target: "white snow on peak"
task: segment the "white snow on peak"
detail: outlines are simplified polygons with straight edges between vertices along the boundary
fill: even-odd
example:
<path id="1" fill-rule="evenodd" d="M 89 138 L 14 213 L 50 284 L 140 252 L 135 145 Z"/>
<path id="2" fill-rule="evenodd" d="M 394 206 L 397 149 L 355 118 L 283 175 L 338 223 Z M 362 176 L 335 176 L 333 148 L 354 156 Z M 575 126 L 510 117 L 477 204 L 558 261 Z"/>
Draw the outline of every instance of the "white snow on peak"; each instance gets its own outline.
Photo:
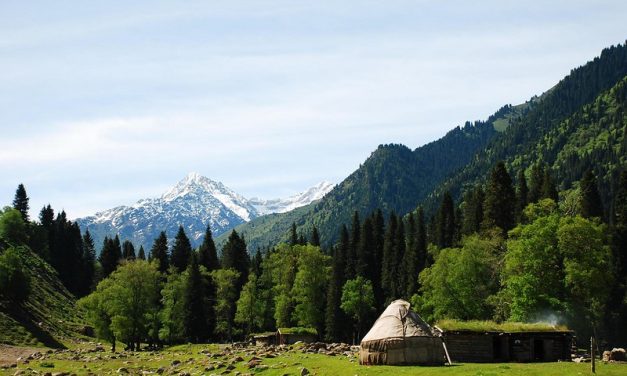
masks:
<path id="1" fill-rule="evenodd" d="M 256 208 L 258 212 L 262 215 L 273 213 L 282 213 L 290 211 L 299 207 L 307 205 L 312 202 L 322 198 L 333 189 L 334 185 L 328 181 L 323 181 L 304 191 L 283 199 L 279 198 L 266 200 L 258 198 L 253 198 L 248 201 Z"/>

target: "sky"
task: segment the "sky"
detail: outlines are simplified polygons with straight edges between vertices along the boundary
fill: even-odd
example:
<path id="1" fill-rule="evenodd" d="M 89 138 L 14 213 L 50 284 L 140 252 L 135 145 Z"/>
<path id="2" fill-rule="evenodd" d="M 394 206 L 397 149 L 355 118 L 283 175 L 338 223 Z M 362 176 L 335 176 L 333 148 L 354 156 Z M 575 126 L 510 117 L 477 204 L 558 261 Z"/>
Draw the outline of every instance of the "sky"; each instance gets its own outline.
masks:
<path id="1" fill-rule="evenodd" d="M 381 144 L 402 143 L 413 149 L 442 136 L 450 129 L 467 121 L 484 120 L 505 104 L 518 104 L 549 89 L 576 67 L 599 55 L 602 49 L 627 40 L 627 1 L 614 1 L 354 1 L 34 1 L 1 0 L 0 9 L 0 206 L 10 205 L 18 184 L 25 184 L 33 218 L 47 203 L 75 218 L 149 197 L 157 197 L 192 170 L 222 183 L 247 197 L 275 198 L 291 195 L 324 180 L 339 183 L 353 171 Z"/>

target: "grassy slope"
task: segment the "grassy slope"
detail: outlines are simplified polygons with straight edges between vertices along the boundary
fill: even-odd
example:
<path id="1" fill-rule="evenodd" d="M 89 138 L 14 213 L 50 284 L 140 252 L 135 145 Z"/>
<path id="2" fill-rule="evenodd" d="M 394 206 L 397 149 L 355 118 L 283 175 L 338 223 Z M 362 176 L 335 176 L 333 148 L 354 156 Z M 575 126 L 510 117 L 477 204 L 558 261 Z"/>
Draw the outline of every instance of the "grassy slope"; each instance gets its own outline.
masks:
<path id="1" fill-rule="evenodd" d="M 77 331 L 83 324 L 76 310 L 74 298 L 62 284 L 58 278 L 55 270 L 41 258 L 28 248 L 20 248 L 20 256 L 31 278 L 31 292 L 26 301 L 19 305 L 6 302 L 0 302 L 0 343 L 15 345 L 32 346 L 64 347 L 64 343 L 77 336 Z"/>
<path id="2" fill-rule="evenodd" d="M 262 364 L 270 367 L 264 370 L 249 370 L 246 363 L 252 357 L 241 352 L 223 358 L 213 359 L 199 351 L 218 352 L 217 345 L 185 345 L 154 353 L 116 354 L 116 359 L 110 359 L 109 353 L 93 353 L 85 355 L 91 359 L 69 360 L 76 357 L 73 352 L 53 354 L 43 361 L 33 361 L 29 364 L 19 364 L 17 369 L 24 369 L 28 367 L 41 372 L 55 372 L 70 371 L 80 375 L 86 375 L 91 372 L 97 374 L 118 374 L 117 369 L 124 367 L 132 374 L 140 374 L 144 371 L 154 372 L 163 366 L 165 375 L 186 372 L 190 374 L 220 374 L 224 369 L 205 371 L 205 367 L 220 360 L 228 362 L 239 354 L 245 361 L 236 362 L 231 374 L 235 372 L 258 374 L 270 376 L 277 375 L 299 375 L 302 367 L 307 368 L 312 374 L 323 375 L 470 375 L 480 376 L 497 375 L 543 375 L 556 376 L 586 374 L 590 372 L 590 365 L 573 363 L 491 364 L 456 364 L 452 366 L 431 367 L 413 366 L 394 367 L 390 366 L 360 366 L 353 357 L 304 354 L 295 350 L 270 359 L 262 358 Z M 596 375 L 625 375 L 627 371 L 627 364 L 604 364 L 599 362 Z M 4 371 L 0 370 L 0 374 L 13 375 L 17 370 L 10 369 Z M 177 366 L 171 366 L 174 359 L 182 362 Z M 94 360 L 99 356 L 102 360 Z"/>

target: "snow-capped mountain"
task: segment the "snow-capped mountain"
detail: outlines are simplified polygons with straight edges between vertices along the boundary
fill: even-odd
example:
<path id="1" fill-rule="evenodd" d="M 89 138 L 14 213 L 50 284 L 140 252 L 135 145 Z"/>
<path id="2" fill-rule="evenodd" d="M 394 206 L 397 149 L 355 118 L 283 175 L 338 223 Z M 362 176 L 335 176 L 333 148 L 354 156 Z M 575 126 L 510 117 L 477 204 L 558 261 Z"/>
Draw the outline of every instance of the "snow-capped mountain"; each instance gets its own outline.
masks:
<path id="1" fill-rule="evenodd" d="M 308 204 L 312 202 L 320 199 L 333 188 L 333 184 L 329 182 L 323 181 L 312 187 L 307 190 L 284 199 L 273 199 L 265 200 L 258 198 L 251 198 L 249 201 L 256 209 L 259 214 L 262 215 L 273 213 L 283 213 Z"/>
<path id="2" fill-rule="evenodd" d="M 242 223 L 247 222 L 261 215 L 288 211 L 307 204 L 322 197 L 333 188 L 332 184 L 323 182 L 299 194 L 283 199 L 262 200 L 257 198 L 249 200 L 219 182 L 213 181 L 196 173 L 191 173 L 158 198 L 142 199 L 130 206 L 121 206 L 76 220 L 83 231 L 89 230 L 98 249 L 101 245 L 104 237 L 119 234 L 121 240 L 129 240 L 138 247 L 142 244 L 147 252 L 161 231 L 165 231 L 171 241 L 178 230 L 179 224 L 183 226 L 193 246 L 198 246 L 202 241 L 208 223 L 211 227 L 212 233 L 216 237 Z"/>

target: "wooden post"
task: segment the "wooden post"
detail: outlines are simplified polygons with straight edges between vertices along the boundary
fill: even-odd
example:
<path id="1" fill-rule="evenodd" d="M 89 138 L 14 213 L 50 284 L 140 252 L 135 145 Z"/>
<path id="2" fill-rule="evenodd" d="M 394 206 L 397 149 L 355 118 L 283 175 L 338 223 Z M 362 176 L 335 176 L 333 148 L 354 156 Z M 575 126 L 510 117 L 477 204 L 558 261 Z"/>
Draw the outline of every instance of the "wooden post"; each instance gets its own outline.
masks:
<path id="1" fill-rule="evenodd" d="M 594 341 L 595 343 L 594 337 L 591 337 L 591 370 L 594 375 L 595 371 L 595 346 Z"/>

